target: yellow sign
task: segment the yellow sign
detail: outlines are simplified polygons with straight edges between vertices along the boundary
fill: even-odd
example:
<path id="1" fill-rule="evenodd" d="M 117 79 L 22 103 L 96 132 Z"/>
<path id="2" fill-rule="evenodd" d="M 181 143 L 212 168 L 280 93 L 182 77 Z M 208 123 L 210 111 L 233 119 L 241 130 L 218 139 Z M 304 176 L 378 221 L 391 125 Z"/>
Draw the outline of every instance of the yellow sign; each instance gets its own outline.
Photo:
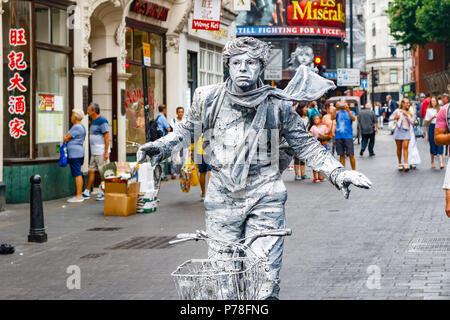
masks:
<path id="1" fill-rule="evenodd" d="M 142 44 L 143 50 L 143 61 L 145 66 L 150 67 L 151 65 L 151 51 L 150 44 L 148 43 L 143 42 Z"/>

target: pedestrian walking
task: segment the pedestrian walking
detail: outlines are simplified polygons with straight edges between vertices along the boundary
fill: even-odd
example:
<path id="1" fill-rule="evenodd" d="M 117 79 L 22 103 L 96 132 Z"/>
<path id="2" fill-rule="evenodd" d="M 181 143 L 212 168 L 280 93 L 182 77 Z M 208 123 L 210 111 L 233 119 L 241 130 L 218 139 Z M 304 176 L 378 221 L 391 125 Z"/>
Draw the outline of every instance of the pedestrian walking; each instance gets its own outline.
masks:
<path id="1" fill-rule="evenodd" d="M 172 153 L 171 158 L 171 169 L 172 179 L 176 179 L 177 177 L 180 173 L 182 168 L 186 162 L 187 158 L 189 154 L 189 149 L 185 147 L 184 147 L 177 151 Z M 184 114 L 184 108 L 180 106 L 181 107 L 177 107 L 176 112 L 177 116 L 170 121 L 170 125 L 173 129 L 174 128 L 179 124 L 182 122 Z"/>
<path id="2" fill-rule="evenodd" d="M 310 128 L 313 124 L 314 126 L 313 120 L 316 115 L 320 115 L 320 112 L 317 106 L 317 102 L 315 101 L 311 101 L 313 102 L 309 102 L 308 107 L 308 116 L 310 123 Z"/>
<path id="3" fill-rule="evenodd" d="M 163 134 L 164 137 L 167 133 L 172 131 L 172 129 L 168 121 L 167 120 L 167 108 L 165 105 L 161 105 L 158 107 L 159 113 L 155 119 L 157 123 L 158 127 L 158 131 L 159 129 Z"/>
<path id="4" fill-rule="evenodd" d="M 440 106 L 436 97 L 432 96 L 430 100 L 430 104 L 428 106 L 424 120 L 425 123 L 428 127 L 428 139 L 430 147 L 431 164 L 431 168 L 436 168 L 434 160 L 435 156 L 439 156 L 440 165 L 440 169 L 444 169 L 443 156 L 443 146 L 439 146 L 435 144 L 435 128 L 437 115 L 440 110 Z"/>
<path id="5" fill-rule="evenodd" d="M 108 162 L 110 150 L 110 145 L 109 124 L 106 118 L 100 115 L 100 106 L 96 103 L 91 103 L 88 107 L 87 112 L 92 121 L 89 134 L 90 142 L 91 159 L 90 160 L 88 174 L 88 182 L 86 188 L 83 192 L 83 197 L 86 199 L 90 199 L 90 195 L 91 189 L 94 185 L 95 176 L 95 172 L 99 170 L 99 168 Z M 104 193 L 100 188 L 100 192 L 95 199 L 100 201 L 104 200 Z"/>
<path id="6" fill-rule="evenodd" d="M 375 156 L 374 150 L 375 140 L 375 136 L 378 132 L 378 126 L 377 117 L 370 104 L 366 104 L 366 106 L 362 108 L 361 112 L 358 116 L 358 122 L 360 126 L 361 130 L 362 138 L 361 143 L 360 156 L 364 156 L 363 155 L 368 144 L 369 156 Z"/>
<path id="7" fill-rule="evenodd" d="M 387 95 L 386 97 L 386 101 L 389 113 L 392 114 L 398 107 L 398 103 L 396 101 L 392 100 L 392 96 L 391 95 Z"/>
<path id="8" fill-rule="evenodd" d="M 448 146 L 450 143 L 450 120 L 448 116 L 450 107 L 449 100 L 449 95 L 445 93 L 442 98 L 443 105 L 438 114 L 436 118 L 435 133 L 435 143 L 439 146 Z M 447 166 L 443 186 L 446 196 L 446 205 L 445 210 L 448 217 L 450 218 L 450 161 L 447 161 Z"/>
<path id="9" fill-rule="evenodd" d="M 352 170 L 355 170 L 356 165 L 355 164 L 354 154 L 353 133 L 352 122 L 356 120 L 354 112 L 350 110 L 348 104 L 344 101 L 338 101 L 336 105 L 336 110 L 332 116 L 332 120 L 336 120 L 335 139 L 336 149 L 336 153 L 339 155 L 341 164 L 345 167 L 345 157 L 348 156 L 349 158 Z"/>
<path id="10" fill-rule="evenodd" d="M 306 169 L 305 166 L 305 162 L 301 161 L 298 157 L 294 157 L 294 166 L 295 180 L 305 180 L 310 178 L 305 174 Z M 297 102 L 294 106 L 296 111 L 300 116 L 305 126 L 306 130 L 309 130 L 308 106 L 306 102 Z M 300 175 L 299 173 L 300 170 Z"/>
<path id="11" fill-rule="evenodd" d="M 76 195 L 66 201 L 71 202 L 81 202 L 85 200 L 82 194 L 83 183 L 83 179 L 81 169 L 82 164 L 83 166 L 85 153 L 84 150 L 84 143 L 86 135 L 86 128 L 81 122 L 84 116 L 83 111 L 78 109 L 73 109 L 71 117 L 72 126 L 68 133 L 63 137 L 64 142 L 67 143 L 68 159 L 71 171 L 72 176 L 75 180 L 76 190 Z"/>
<path id="12" fill-rule="evenodd" d="M 162 137 L 166 135 L 173 130 L 169 123 L 167 119 L 167 107 L 164 105 L 160 105 L 158 108 L 159 114 L 156 116 L 155 121 L 157 122 L 157 126 L 158 130 L 162 133 Z M 171 168 L 170 161 L 166 159 L 165 161 L 161 162 L 161 165 L 163 169 L 162 171 L 161 178 L 162 181 L 168 181 L 168 179 L 166 173 L 171 170 Z"/>
<path id="13" fill-rule="evenodd" d="M 397 148 L 398 168 L 399 171 L 409 171 L 410 167 L 408 163 L 408 150 L 409 144 L 411 137 L 411 128 L 413 124 L 413 115 L 409 111 L 409 106 L 406 99 L 403 99 L 400 104 L 400 107 L 394 111 L 391 115 L 389 119 L 392 121 L 396 121 L 395 128 L 393 133 Z M 402 151 L 404 160 L 402 163 Z"/>
<path id="14" fill-rule="evenodd" d="M 195 146 L 195 153 L 194 160 L 196 164 L 198 164 L 199 179 L 200 183 L 201 191 L 201 200 L 204 201 L 206 194 L 207 185 L 211 177 L 211 172 L 212 168 L 209 164 L 209 159 L 206 153 L 203 148 L 203 137 L 200 137 L 197 142 Z M 206 180 L 206 176 L 208 176 L 208 180 Z"/>
<path id="15" fill-rule="evenodd" d="M 409 163 L 411 169 L 416 169 L 417 167 L 421 162 L 421 160 L 419 152 L 417 146 L 417 140 L 415 134 L 414 127 L 417 124 L 419 120 L 420 116 L 416 116 L 416 111 L 415 106 L 413 106 L 409 99 L 405 98 L 407 102 L 410 107 L 409 110 L 412 115 L 413 115 L 414 119 L 414 126 L 412 126 L 410 126 L 411 138 L 408 147 L 408 165 Z"/>
<path id="16" fill-rule="evenodd" d="M 377 118 L 378 128 L 378 129 L 382 129 L 383 127 L 383 121 L 384 121 L 383 117 L 383 113 L 382 106 L 380 102 L 375 102 L 374 105 L 374 111 Z"/>
<path id="17" fill-rule="evenodd" d="M 322 118 L 322 123 L 326 125 L 328 129 L 328 133 L 330 134 L 330 140 L 329 138 L 327 145 L 329 153 L 330 151 L 334 156 L 335 150 L 335 136 L 336 120 L 332 120 L 332 115 L 335 111 L 335 108 L 333 103 L 326 103 L 325 105 L 326 109 L 326 113 Z"/>
<path id="18" fill-rule="evenodd" d="M 313 121 L 314 125 L 311 127 L 310 132 L 322 145 L 323 146 L 327 149 L 327 143 L 330 138 L 329 133 L 328 127 L 324 124 L 322 122 L 320 115 L 316 115 Z M 323 175 L 316 171 L 313 171 L 313 181 L 314 183 L 324 181 L 324 179 Z"/>

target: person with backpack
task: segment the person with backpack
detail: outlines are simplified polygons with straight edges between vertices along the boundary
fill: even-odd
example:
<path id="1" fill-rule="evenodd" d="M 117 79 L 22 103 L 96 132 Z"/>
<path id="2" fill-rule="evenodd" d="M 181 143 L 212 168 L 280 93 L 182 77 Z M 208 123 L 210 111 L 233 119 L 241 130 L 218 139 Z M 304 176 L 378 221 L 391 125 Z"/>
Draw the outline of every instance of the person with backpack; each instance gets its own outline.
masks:
<path id="1" fill-rule="evenodd" d="M 155 120 L 156 120 L 158 128 L 162 133 L 162 136 L 165 136 L 167 133 L 172 131 L 172 128 L 167 120 L 167 108 L 165 105 L 161 105 L 158 107 L 159 113 Z"/>
<path id="2" fill-rule="evenodd" d="M 434 135 L 435 144 L 439 146 L 448 146 L 450 143 L 450 114 L 448 110 L 450 106 L 449 101 L 449 95 L 444 93 L 442 99 L 443 105 L 440 109 L 436 118 L 436 121 Z M 444 181 L 443 188 L 446 194 L 446 206 L 445 210 L 448 217 L 450 218 L 450 161 L 448 161 Z"/>

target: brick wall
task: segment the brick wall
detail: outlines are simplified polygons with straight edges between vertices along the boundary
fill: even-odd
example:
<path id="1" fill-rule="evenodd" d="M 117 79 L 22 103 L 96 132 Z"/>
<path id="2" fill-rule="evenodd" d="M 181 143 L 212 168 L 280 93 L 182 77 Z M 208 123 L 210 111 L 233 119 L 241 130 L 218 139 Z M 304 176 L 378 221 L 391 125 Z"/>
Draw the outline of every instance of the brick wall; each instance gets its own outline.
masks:
<path id="1" fill-rule="evenodd" d="M 415 80 L 416 84 L 416 90 L 417 94 L 422 92 L 426 93 L 428 90 L 424 77 L 430 74 L 441 72 L 445 70 L 445 45 L 442 43 L 428 43 L 424 48 L 420 47 L 413 52 L 413 76 Z M 428 50 L 433 49 L 434 59 L 432 60 L 428 60 Z"/>

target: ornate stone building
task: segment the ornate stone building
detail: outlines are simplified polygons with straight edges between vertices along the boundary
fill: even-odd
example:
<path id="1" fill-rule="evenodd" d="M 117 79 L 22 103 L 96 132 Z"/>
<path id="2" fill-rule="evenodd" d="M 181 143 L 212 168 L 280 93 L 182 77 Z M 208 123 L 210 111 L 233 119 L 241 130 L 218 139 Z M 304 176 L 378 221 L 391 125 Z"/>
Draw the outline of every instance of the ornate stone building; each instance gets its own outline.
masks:
<path id="1" fill-rule="evenodd" d="M 151 66 L 145 69 L 151 117 L 155 115 L 158 105 L 165 104 L 168 108 L 169 118 L 175 115 L 176 106 L 188 106 L 190 99 L 188 92 L 194 88 L 188 80 L 188 73 L 193 70 L 188 58 L 195 54 L 202 55 L 201 46 L 211 46 L 218 51 L 224 34 L 235 36 L 232 27 L 235 16 L 230 10 L 224 9 L 222 13 L 224 24 L 221 32 L 206 32 L 204 43 L 200 45 L 202 36 L 197 36 L 189 28 L 189 19 L 192 9 L 192 0 L 21 0 L 9 1 L 1 0 L 0 40 L 3 45 L 3 56 L 19 54 L 16 67 L 6 63 L 0 66 L 3 76 L 0 80 L 3 88 L 0 92 L 4 107 L 0 113 L 1 144 L 0 153 L 0 180 L 6 184 L 6 202 L 28 202 L 29 178 L 31 174 L 41 174 L 44 200 L 63 197 L 73 194 L 74 184 L 68 169 L 59 167 L 57 147 L 70 127 L 71 109 L 81 109 L 86 113 L 88 102 L 93 101 L 100 105 L 101 113 L 109 120 L 111 136 L 111 161 L 132 160 L 133 149 L 126 149 L 127 141 L 145 142 L 142 74 L 143 72 L 141 47 L 143 42 L 150 43 Z M 89 159 L 88 138 L 85 144 L 86 154 L 82 172 L 86 172 Z M 220 69 L 214 74 L 217 80 L 224 77 Z M 195 77 L 202 78 L 201 68 L 197 68 Z M 88 127 L 88 116 L 82 122 Z"/>

